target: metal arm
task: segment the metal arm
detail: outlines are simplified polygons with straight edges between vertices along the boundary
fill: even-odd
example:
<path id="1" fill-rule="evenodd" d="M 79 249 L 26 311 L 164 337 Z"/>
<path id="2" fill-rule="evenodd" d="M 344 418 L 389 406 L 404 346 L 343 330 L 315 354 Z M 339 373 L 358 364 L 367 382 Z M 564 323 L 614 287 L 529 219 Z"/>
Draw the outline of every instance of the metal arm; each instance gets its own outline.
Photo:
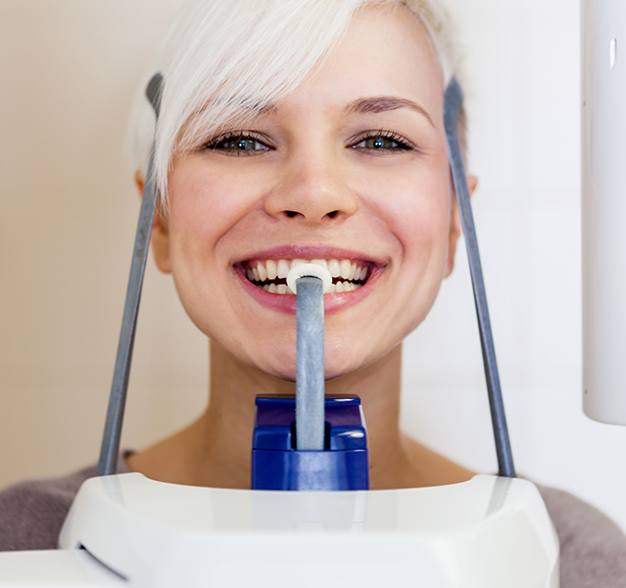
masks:
<path id="1" fill-rule="evenodd" d="M 138 313 L 157 197 L 153 174 L 153 154 L 152 152 L 145 186 L 135 240 L 123 316 L 105 426 L 97 470 L 98 476 L 116 474 L 119 449 L 127 392 Z M 151 79 L 146 90 L 146 96 L 153 108 L 157 119 L 159 115 L 163 80 L 162 74 L 157 73 Z"/>
<path id="2" fill-rule="evenodd" d="M 296 402 L 296 444 L 298 450 L 323 450 L 325 426 L 324 419 L 324 395 L 325 391 L 324 370 L 324 325 L 323 284 L 321 279 L 309 276 L 300 278 L 296 281 L 297 299 L 296 315 L 297 327 Z"/>
<path id="3" fill-rule="evenodd" d="M 458 122 L 463 100 L 463 92 L 457 80 L 453 78 L 446 89 L 445 96 L 445 111 L 444 120 L 453 180 L 461 216 L 463 232 L 466 244 L 478 322 L 491 416 L 500 476 L 516 477 L 511 449 L 492 332 L 477 238 L 470 201 L 470 197 L 458 135 Z"/>

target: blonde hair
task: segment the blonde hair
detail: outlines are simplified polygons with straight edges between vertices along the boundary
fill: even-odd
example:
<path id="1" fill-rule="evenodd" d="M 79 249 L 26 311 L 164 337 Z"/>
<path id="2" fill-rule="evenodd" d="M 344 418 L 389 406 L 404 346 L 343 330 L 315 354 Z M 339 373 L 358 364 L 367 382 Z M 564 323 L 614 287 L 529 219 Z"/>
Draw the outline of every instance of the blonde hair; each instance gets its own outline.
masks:
<path id="1" fill-rule="evenodd" d="M 173 156 L 197 148 L 235 118 L 240 123 L 254 116 L 265 104 L 276 102 L 294 90 L 314 67 L 320 64 L 338 42 L 357 9 L 367 5 L 406 6 L 423 24 L 440 63 L 445 88 L 452 76 L 460 76 L 448 14 L 438 0 L 226 0 L 222 1 L 190 0 L 184 6 L 169 34 L 160 55 L 158 68 L 152 68 L 150 75 L 158 70 L 164 75 L 165 83 L 161 101 L 161 110 L 155 136 L 155 117 L 143 95 L 145 84 L 140 90 L 131 120 L 131 145 L 134 168 L 146 175 L 153 136 L 155 140 L 154 163 L 155 182 L 162 198 L 166 200 L 168 175 Z M 461 123 L 461 142 L 466 150 L 464 112 Z"/>

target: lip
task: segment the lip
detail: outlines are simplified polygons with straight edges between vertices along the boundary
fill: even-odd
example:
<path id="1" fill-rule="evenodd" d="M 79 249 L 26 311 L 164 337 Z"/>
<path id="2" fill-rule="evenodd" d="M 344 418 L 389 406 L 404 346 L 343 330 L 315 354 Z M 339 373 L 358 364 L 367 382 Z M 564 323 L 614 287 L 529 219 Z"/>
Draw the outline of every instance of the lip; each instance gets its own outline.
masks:
<path id="1" fill-rule="evenodd" d="M 384 260 L 343 248 L 313 245 L 288 245 L 255 252 L 237 261 L 231 266 L 238 277 L 245 291 L 260 304 L 268 308 L 289 314 L 296 314 L 296 296 L 292 294 L 274 294 L 254 285 L 246 277 L 242 262 L 252 259 L 256 260 L 273 259 L 348 259 L 352 261 L 360 260 L 373 266 L 367 281 L 364 285 L 350 292 L 324 294 L 324 301 L 325 314 L 334 314 L 355 305 L 367 297 L 372 291 L 376 283 L 384 271 L 387 264 Z"/>

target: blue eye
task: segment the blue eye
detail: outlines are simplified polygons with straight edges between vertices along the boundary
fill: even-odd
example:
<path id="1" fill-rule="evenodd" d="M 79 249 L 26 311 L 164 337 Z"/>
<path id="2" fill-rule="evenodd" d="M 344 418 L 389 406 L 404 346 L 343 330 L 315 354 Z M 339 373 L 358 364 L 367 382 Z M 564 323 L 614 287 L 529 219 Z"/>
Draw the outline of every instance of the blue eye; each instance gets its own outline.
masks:
<path id="1" fill-rule="evenodd" d="M 241 133 L 234 133 L 219 137 L 205 146 L 206 149 L 223 151 L 235 156 L 250 155 L 269 151 L 270 148 L 253 135 L 248 133 L 241 132 Z M 261 146 L 261 148 L 256 147 Z"/>
<path id="2" fill-rule="evenodd" d="M 375 151 L 409 151 L 415 149 L 392 131 L 382 131 L 368 135 L 352 146 L 355 149 L 365 149 Z M 358 145 L 362 145 L 363 143 L 365 147 L 358 147 Z"/>
<path id="3" fill-rule="evenodd" d="M 209 142 L 203 148 L 222 152 L 234 156 L 245 156 L 268 152 L 273 150 L 257 136 L 248 132 L 241 131 L 223 135 Z M 375 152 L 412 151 L 416 149 L 395 132 L 382 130 L 368 134 L 350 147 L 353 149 Z"/>

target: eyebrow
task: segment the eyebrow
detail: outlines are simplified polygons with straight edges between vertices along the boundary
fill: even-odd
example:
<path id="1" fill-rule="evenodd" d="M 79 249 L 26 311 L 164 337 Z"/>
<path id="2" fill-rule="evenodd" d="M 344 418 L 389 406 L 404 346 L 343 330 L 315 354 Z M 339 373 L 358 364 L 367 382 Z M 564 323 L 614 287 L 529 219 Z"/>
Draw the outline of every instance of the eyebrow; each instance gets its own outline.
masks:
<path id="1" fill-rule="evenodd" d="M 409 99 L 393 96 L 376 96 L 374 97 L 361 97 L 349 103 L 344 110 L 344 114 L 371 113 L 381 113 L 406 108 L 410 109 L 424 116 L 428 121 L 432 127 L 436 128 L 432 118 L 428 112 L 421 106 L 417 103 Z M 275 113 L 279 109 L 273 104 L 267 104 L 254 109 L 259 114 Z"/>
<path id="2" fill-rule="evenodd" d="M 430 115 L 422 106 L 411 100 L 404 98 L 392 96 L 375 96 L 377 97 L 358 98 L 346 106 L 345 111 L 346 114 L 362 113 L 380 113 L 395 110 L 402 108 L 408 108 L 419 113 L 424 116 L 433 127 L 436 127 Z"/>

